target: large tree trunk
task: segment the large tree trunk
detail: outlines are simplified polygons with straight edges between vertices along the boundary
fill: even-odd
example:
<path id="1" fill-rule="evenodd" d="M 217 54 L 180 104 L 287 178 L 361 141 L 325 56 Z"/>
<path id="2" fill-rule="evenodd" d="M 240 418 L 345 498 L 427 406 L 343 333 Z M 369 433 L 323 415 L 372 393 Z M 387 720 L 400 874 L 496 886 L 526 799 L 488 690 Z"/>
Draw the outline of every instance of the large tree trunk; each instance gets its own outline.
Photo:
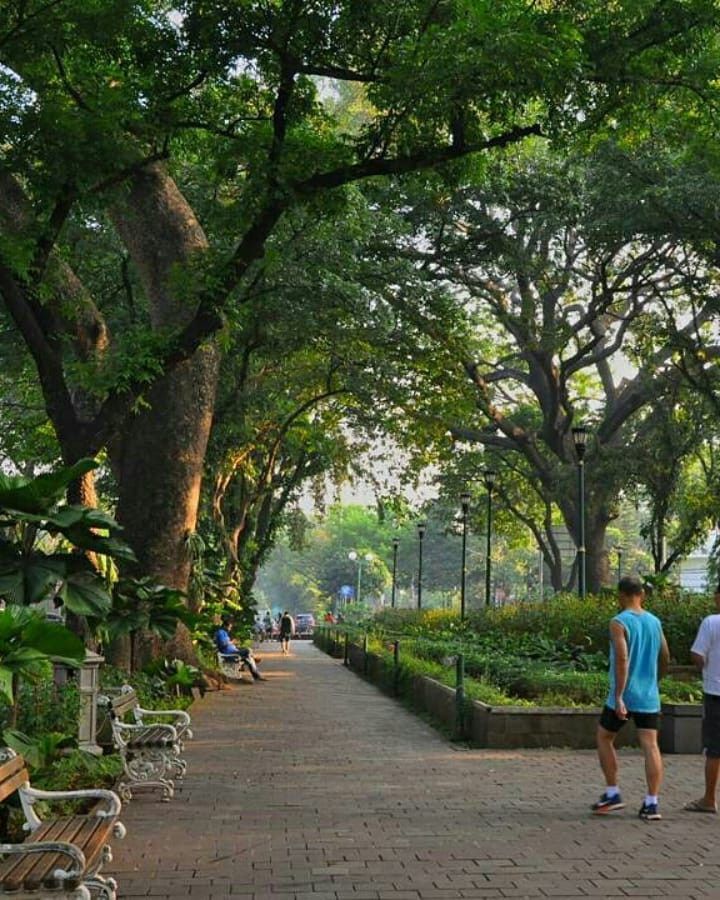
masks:
<path id="1" fill-rule="evenodd" d="M 195 530 L 205 455 L 214 411 L 220 356 L 216 343 L 210 342 L 156 383 L 146 396 L 147 406 L 131 420 L 112 452 L 119 485 L 117 516 L 138 559 L 136 570 L 174 588 L 187 589 L 191 562 L 185 546 L 188 533 Z M 178 277 L 193 255 L 208 248 L 203 230 L 181 193 L 162 167 L 156 166 L 138 175 L 125 205 L 114 213 L 115 224 L 138 272 L 150 303 L 153 328 L 179 330 L 192 316 L 195 304 L 178 293 Z M 163 651 L 191 661 L 195 658 L 186 629 L 180 628 L 175 640 Z M 135 654 L 139 666 L 159 649 L 144 642 Z"/>
<path id="2" fill-rule="evenodd" d="M 587 559 L 586 563 L 587 583 L 587 592 L 593 594 L 597 593 L 603 588 L 608 586 L 611 582 L 609 554 L 606 545 L 606 534 L 609 520 L 603 513 L 590 520 L 586 538 Z"/>
<path id="3" fill-rule="evenodd" d="M 203 468 L 214 404 L 218 370 L 218 351 L 213 346 L 201 349 L 189 362 L 180 365 L 156 384 L 148 395 L 149 408 L 137 415 L 128 426 L 116 467 L 119 478 L 119 497 L 117 517 L 137 555 L 139 572 L 151 575 L 164 584 L 186 590 L 190 573 L 190 558 L 186 549 L 186 536 L 195 529 Z"/>

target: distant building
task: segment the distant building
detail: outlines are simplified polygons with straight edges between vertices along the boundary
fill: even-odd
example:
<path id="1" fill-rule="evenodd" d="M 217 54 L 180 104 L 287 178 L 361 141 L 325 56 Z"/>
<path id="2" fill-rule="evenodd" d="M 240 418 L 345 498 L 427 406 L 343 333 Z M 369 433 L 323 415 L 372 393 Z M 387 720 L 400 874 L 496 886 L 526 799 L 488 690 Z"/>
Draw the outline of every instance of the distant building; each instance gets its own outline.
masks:
<path id="1" fill-rule="evenodd" d="M 709 586 L 709 577 L 708 568 L 713 549 L 718 539 L 719 531 L 713 530 L 708 535 L 703 543 L 694 550 L 678 564 L 677 569 L 679 585 L 686 590 L 699 593 L 706 592 Z"/>

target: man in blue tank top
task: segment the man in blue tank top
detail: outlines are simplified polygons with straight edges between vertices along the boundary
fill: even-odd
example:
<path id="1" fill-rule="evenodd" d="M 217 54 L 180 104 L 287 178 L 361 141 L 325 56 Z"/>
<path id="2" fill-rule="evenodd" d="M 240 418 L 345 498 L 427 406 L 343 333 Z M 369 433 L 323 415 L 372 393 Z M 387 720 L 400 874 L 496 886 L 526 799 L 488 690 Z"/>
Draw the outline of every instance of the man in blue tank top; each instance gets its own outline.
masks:
<path id="1" fill-rule="evenodd" d="M 640 819 L 659 820 L 658 795 L 663 775 L 663 766 L 657 740 L 661 707 L 658 681 L 669 663 L 669 651 L 660 620 L 642 608 L 644 594 L 641 582 L 637 578 L 625 577 L 619 581 L 619 604 L 622 610 L 610 622 L 610 661 L 609 672 L 610 688 L 597 730 L 597 744 L 599 760 L 606 782 L 605 792 L 592 808 L 593 814 L 605 814 L 624 808 L 618 785 L 618 761 L 614 743 L 617 734 L 630 718 L 634 720 L 639 741 L 644 754 L 647 791 L 639 813 Z"/>

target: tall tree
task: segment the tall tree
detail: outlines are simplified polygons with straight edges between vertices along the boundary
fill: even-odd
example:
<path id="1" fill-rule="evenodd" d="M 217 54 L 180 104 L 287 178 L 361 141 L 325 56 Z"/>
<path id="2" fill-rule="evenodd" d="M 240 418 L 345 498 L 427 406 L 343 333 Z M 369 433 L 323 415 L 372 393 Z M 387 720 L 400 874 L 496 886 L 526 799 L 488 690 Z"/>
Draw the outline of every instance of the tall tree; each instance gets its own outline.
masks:
<path id="1" fill-rule="evenodd" d="M 607 581 L 606 529 L 617 513 L 618 496 L 629 480 L 628 456 L 642 455 L 638 427 L 649 408 L 677 388 L 680 378 L 675 351 L 677 343 L 707 329 L 718 305 L 716 289 L 697 254 L 670 235 L 642 237 L 613 232 L 596 215 L 590 165 L 554 161 L 541 152 L 532 157 L 521 153 L 513 164 L 502 166 L 483 189 L 469 188 L 424 209 L 416 207 L 415 235 L 396 250 L 415 260 L 423 273 L 471 317 L 476 336 L 448 338 L 429 317 L 425 326 L 439 344 L 455 345 L 458 366 L 472 387 L 476 412 L 460 411 L 449 424 L 455 437 L 484 445 L 528 483 L 541 507 L 539 520 L 509 495 L 505 498 L 524 522 L 531 523 L 558 588 L 562 587 L 561 556 L 556 540 L 553 508 L 559 509 L 570 535 L 578 534 L 579 511 L 572 429 L 580 423 L 593 426 L 586 464 L 588 584 L 594 590 Z M 668 327 L 675 330 L 676 341 L 667 342 Z"/>
<path id="2" fill-rule="evenodd" d="M 503 4 L 410 0 L 399 9 L 382 3 L 230 2 L 226 0 L 111 0 L 105 4 L 11 0 L 0 9 L 0 139 L 4 147 L 0 184 L 0 294 L 36 365 L 46 405 L 66 463 L 108 447 L 119 484 L 118 513 L 143 570 L 181 588 L 189 575 L 184 536 L 195 524 L 203 462 L 214 407 L 219 352 L 214 340 L 230 311 L 239 304 L 283 212 L 299 203 L 320 210 L 319 195 L 355 180 L 410 172 L 521 141 L 530 133 L 576 127 L 580 108 L 586 127 L 649 97 L 670 66 L 679 73 L 716 18 L 712 2 L 633 2 L 575 10 L 513 0 Z M 112 223 L 137 278 L 150 332 L 129 334 L 112 328 L 112 309 L 103 309 L 74 271 L 81 266 L 65 239 L 71 222 L 84 225 L 87 239 Z M 366 86 L 370 115 L 354 133 L 339 133 L 325 112 L 317 87 L 319 76 Z M 211 178 L 192 179 L 201 164 Z"/>

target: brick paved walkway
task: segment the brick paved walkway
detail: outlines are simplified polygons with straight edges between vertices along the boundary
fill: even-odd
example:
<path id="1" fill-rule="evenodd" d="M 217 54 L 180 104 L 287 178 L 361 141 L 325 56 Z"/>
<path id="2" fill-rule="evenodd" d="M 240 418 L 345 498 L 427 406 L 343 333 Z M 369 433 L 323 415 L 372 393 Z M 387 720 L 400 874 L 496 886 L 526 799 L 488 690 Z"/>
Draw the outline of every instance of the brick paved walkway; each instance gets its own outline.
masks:
<path id="1" fill-rule="evenodd" d="M 195 739 L 188 748 L 189 773 L 171 805 L 138 798 L 123 812 L 129 838 L 116 844 L 116 861 L 106 868 L 118 878 L 121 897 L 194 898 L 244 897 L 248 900 L 438 900 L 449 898 L 666 896 L 676 898 L 720 898 L 720 819 L 680 812 L 683 801 L 698 794 L 702 760 L 694 757 L 668 757 L 668 787 L 663 798 L 664 822 L 643 824 L 633 816 L 642 791 L 642 761 L 633 751 L 623 753 L 624 788 L 631 807 L 612 819 L 590 818 L 586 812 L 601 783 L 593 754 L 549 751 L 505 752 L 457 750 L 428 726 L 314 648 L 296 643 L 291 659 L 263 651 L 270 681 L 208 696 L 194 711 Z"/>

